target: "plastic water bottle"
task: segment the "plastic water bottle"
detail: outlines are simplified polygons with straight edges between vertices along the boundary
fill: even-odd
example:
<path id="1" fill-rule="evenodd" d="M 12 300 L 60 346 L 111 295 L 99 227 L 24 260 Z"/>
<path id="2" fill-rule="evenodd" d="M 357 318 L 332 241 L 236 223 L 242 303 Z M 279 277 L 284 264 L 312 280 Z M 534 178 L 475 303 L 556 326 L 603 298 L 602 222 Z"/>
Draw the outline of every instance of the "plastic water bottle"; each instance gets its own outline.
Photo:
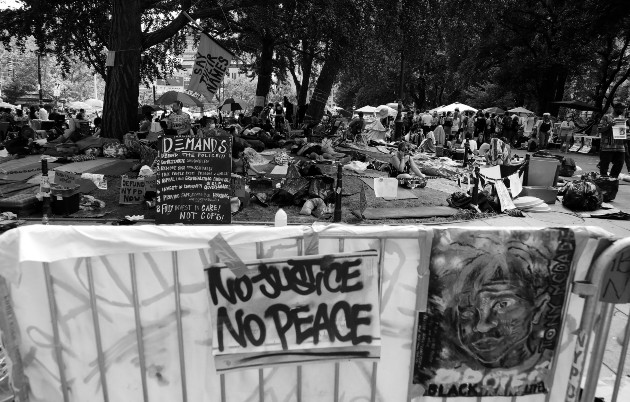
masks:
<path id="1" fill-rule="evenodd" d="M 281 208 L 279 208 L 275 216 L 275 227 L 278 227 L 287 226 L 287 215 L 285 211 Z"/>

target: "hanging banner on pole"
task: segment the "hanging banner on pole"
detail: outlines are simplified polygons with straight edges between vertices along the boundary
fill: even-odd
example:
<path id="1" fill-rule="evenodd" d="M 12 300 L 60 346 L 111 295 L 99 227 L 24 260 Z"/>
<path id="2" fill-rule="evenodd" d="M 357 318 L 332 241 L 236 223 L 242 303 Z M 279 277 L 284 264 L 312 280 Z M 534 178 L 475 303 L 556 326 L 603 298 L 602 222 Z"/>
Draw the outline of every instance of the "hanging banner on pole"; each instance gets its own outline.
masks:
<path id="1" fill-rule="evenodd" d="M 221 84 L 231 62 L 233 55 L 209 37 L 202 32 L 198 50 L 195 58 L 195 62 L 188 90 L 196 92 L 202 95 L 210 102 Z"/>

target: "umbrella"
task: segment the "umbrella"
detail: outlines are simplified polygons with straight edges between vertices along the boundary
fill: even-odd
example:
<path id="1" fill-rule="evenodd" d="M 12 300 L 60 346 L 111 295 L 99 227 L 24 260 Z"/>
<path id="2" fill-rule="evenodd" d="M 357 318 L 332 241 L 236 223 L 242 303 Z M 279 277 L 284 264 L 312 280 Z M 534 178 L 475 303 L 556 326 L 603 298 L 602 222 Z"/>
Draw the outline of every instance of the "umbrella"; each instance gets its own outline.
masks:
<path id="1" fill-rule="evenodd" d="M 477 112 L 477 109 L 474 108 L 465 104 L 459 103 L 460 102 L 456 102 L 451 104 L 441 107 L 436 110 L 438 113 L 449 112 L 454 112 L 456 108 L 457 110 L 458 108 L 460 112 L 470 111 Z"/>
<path id="2" fill-rule="evenodd" d="M 576 100 L 572 100 L 570 101 L 562 101 L 552 102 L 553 104 L 557 104 L 564 107 L 577 110 L 586 111 L 600 111 L 597 108 L 585 102 L 580 101 Z"/>
<path id="3" fill-rule="evenodd" d="M 484 114 L 485 113 L 487 112 L 487 113 L 500 115 L 505 113 L 505 110 L 502 109 L 498 107 L 491 107 L 489 108 L 483 109 Z"/>
<path id="4" fill-rule="evenodd" d="M 93 107 L 94 108 L 103 108 L 103 101 L 96 99 L 88 99 L 83 102 Z"/>
<path id="5" fill-rule="evenodd" d="M 82 109 L 93 109 L 93 107 L 85 102 L 75 101 L 67 104 L 66 107 L 77 110 Z"/>
<path id="6" fill-rule="evenodd" d="M 522 114 L 532 115 L 535 113 L 522 107 L 518 107 L 516 108 L 515 108 L 508 110 L 509 113 Z"/>
<path id="7" fill-rule="evenodd" d="M 192 96 L 182 92 L 172 91 L 167 91 L 157 99 L 156 104 L 159 105 L 169 105 L 177 101 L 181 101 L 184 105 L 191 106 L 196 106 L 202 108 L 204 106 L 202 102 L 196 98 Z"/>
<path id="8" fill-rule="evenodd" d="M 233 98 L 227 98 L 219 108 L 221 111 L 228 112 L 232 112 L 238 110 L 243 110 L 243 105 L 245 105 L 245 102 L 241 100 L 237 100 Z"/>
<path id="9" fill-rule="evenodd" d="M 17 106 L 4 102 L 0 102 L 0 107 L 4 108 L 8 108 L 15 109 L 17 108 Z"/>
<path id="10" fill-rule="evenodd" d="M 356 112 L 371 113 L 375 113 L 377 109 L 377 108 L 368 105 L 354 111 Z"/>
<path id="11" fill-rule="evenodd" d="M 352 117 L 352 113 L 347 111 L 340 107 L 335 107 L 333 108 L 335 113 L 344 117 Z"/>
<path id="12" fill-rule="evenodd" d="M 389 117 L 387 116 L 396 117 L 397 115 L 397 110 L 395 110 L 391 108 L 386 105 L 381 105 L 376 108 L 376 112 L 379 117 L 382 118 Z"/>
<path id="13" fill-rule="evenodd" d="M 400 103 L 395 102 L 391 102 L 393 103 L 387 103 L 386 106 L 391 107 L 389 108 L 396 109 L 397 111 L 398 105 Z"/>
<path id="14" fill-rule="evenodd" d="M 152 112 L 164 110 L 164 109 L 156 105 L 143 105 L 138 108 L 138 114 L 140 115 L 144 114 L 145 111 L 152 113 Z"/>

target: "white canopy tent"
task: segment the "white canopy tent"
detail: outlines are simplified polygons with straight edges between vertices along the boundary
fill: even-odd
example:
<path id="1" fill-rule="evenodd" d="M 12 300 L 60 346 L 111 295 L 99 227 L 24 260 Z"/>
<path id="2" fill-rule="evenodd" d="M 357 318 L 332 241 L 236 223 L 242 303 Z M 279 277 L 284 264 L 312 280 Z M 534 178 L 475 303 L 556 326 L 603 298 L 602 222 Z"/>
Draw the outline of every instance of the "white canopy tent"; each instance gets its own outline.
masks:
<path id="1" fill-rule="evenodd" d="M 508 113 L 512 113 L 522 115 L 520 114 L 530 115 L 534 115 L 535 113 L 529 110 L 522 107 L 519 107 L 515 108 L 508 110 Z"/>
<path id="2" fill-rule="evenodd" d="M 477 109 L 465 104 L 457 102 L 451 104 L 438 108 L 433 111 L 437 111 L 438 113 L 449 112 L 454 112 L 456 108 L 457 110 L 458 108 L 460 112 L 470 111 L 475 112 L 477 112 Z"/>
<path id="3" fill-rule="evenodd" d="M 356 112 L 371 113 L 375 113 L 377 109 L 378 108 L 374 107 L 368 105 L 356 110 L 354 111 Z"/>
<path id="4" fill-rule="evenodd" d="M 377 114 L 380 118 L 384 118 L 389 116 L 392 117 L 396 117 L 397 115 L 397 110 L 394 109 L 386 105 L 381 105 L 376 108 L 376 112 Z"/>

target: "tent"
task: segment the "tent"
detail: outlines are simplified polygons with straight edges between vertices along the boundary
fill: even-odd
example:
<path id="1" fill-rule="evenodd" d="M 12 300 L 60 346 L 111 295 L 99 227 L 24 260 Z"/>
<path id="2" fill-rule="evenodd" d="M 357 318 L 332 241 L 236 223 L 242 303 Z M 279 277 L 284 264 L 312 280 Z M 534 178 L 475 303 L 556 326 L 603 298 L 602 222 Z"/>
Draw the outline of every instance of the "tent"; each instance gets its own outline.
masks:
<path id="1" fill-rule="evenodd" d="M 508 113 L 512 113 L 517 114 L 534 115 L 535 113 L 529 110 L 522 107 L 518 107 L 508 110 Z"/>
<path id="2" fill-rule="evenodd" d="M 448 112 L 454 112 L 456 108 L 461 112 L 470 111 L 477 112 L 477 109 L 474 108 L 465 104 L 459 103 L 460 102 L 456 102 L 445 106 L 440 107 L 435 110 L 439 113 Z"/>
<path id="3" fill-rule="evenodd" d="M 378 108 L 374 107 L 368 105 L 356 110 L 354 111 L 356 112 L 371 113 L 375 113 L 377 109 Z"/>
<path id="4" fill-rule="evenodd" d="M 396 117 L 398 113 L 397 110 L 393 109 L 386 105 L 381 105 L 376 108 L 376 114 L 377 114 L 379 118 L 384 118 L 389 116 L 392 117 Z"/>
<path id="5" fill-rule="evenodd" d="M 501 115 L 505 113 L 505 110 L 502 109 L 498 107 L 491 107 L 489 108 L 483 109 L 483 112 L 486 113 L 486 112 L 491 114 L 494 113 L 498 115 Z"/>

